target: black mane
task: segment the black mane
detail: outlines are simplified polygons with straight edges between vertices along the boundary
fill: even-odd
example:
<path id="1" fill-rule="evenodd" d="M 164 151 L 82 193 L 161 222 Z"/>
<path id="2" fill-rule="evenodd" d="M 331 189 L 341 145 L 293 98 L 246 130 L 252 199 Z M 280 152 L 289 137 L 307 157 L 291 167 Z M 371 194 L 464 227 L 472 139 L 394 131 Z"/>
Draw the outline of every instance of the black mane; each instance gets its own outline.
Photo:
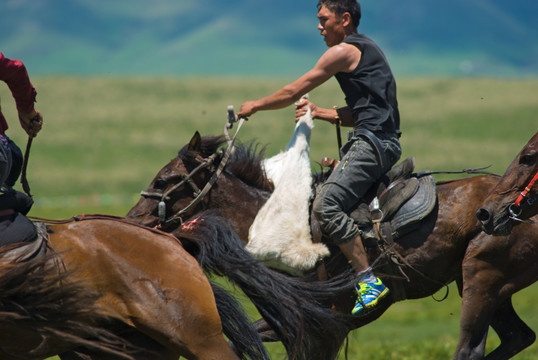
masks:
<path id="1" fill-rule="evenodd" d="M 250 142 L 247 146 L 237 140 L 234 144 L 235 148 L 226 165 L 225 170 L 249 185 L 263 190 L 272 192 L 274 189 L 272 182 L 268 179 L 262 166 L 262 162 L 265 156 L 265 147 L 260 147 L 260 144 Z M 188 150 L 188 144 L 179 151 L 178 156 L 183 162 L 193 163 L 200 156 L 205 158 L 217 152 L 226 142 L 224 136 L 209 136 L 201 138 L 201 146 L 199 151 Z"/>
<path id="2" fill-rule="evenodd" d="M 71 281 L 72 272 L 60 272 L 56 265 L 62 261 L 58 253 L 48 254 L 19 263 L 5 260 L 4 256 L 11 251 L 21 247 L 26 243 L 16 243 L 0 247 L 0 317 L 3 328 L 10 328 L 32 332 L 41 335 L 44 339 L 51 338 L 59 338 L 66 342 L 68 348 L 80 346 L 107 353 L 114 354 L 114 358 L 133 359 L 127 352 L 134 350 L 134 346 L 98 324 L 109 324 L 113 319 L 103 313 L 97 302 L 100 294 L 90 289 L 80 282 Z M 7 354 L 0 351 L 3 355 Z"/>

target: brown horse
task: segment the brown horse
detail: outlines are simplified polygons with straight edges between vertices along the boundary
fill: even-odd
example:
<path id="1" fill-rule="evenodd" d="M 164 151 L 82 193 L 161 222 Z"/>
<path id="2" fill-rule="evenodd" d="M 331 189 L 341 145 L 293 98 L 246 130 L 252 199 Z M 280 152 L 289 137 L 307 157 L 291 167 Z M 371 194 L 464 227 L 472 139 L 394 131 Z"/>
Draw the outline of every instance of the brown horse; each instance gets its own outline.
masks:
<path id="1" fill-rule="evenodd" d="M 154 226 L 162 223 L 167 231 L 174 231 L 181 222 L 182 216 L 187 216 L 206 208 L 219 209 L 224 216 L 232 221 L 244 243 L 248 240 L 248 230 L 258 211 L 271 194 L 272 186 L 266 178 L 260 163 L 263 158 L 263 151 L 258 152 L 256 146 L 244 147 L 239 143 L 222 173 L 206 196 L 193 202 L 202 187 L 209 181 L 219 159 L 217 151 L 224 141 L 219 137 L 200 138 L 197 132 L 189 143 L 179 152 L 178 156 L 161 169 L 138 202 L 128 213 L 127 217 L 143 224 Z M 497 176 L 478 176 L 470 178 L 438 183 L 437 187 L 438 201 L 434 212 L 424 219 L 419 229 L 399 239 L 392 250 L 403 260 L 406 280 L 379 273 L 384 282 L 403 288 L 398 293 L 394 291 L 372 311 L 354 319 L 353 328 L 361 327 L 381 316 L 395 301 L 420 298 L 431 295 L 454 280 L 462 290 L 462 265 L 469 242 L 480 234 L 481 227 L 474 214 L 489 191 L 499 181 Z M 525 346 L 508 336 L 513 332 L 518 333 L 519 320 L 509 300 L 494 314 L 495 318 L 512 321 L 491 321 L 492 326 L 504 342 L 499 346 L 501 357 L 491 357 L 505 360 L 504 354 L 520 352 Z M 349 268 L 347 263 L 336 247 L 331 247 L 331 256 L 325 263 L 330 276 Z M 353 305 L 354 294 L 350 292 L 335 294 L 331 301 L 340 312 L 347 314 Z M 371 263 L 377 262 L 376 270 L 388 262 L 380 257 L 380 249 L 372 249 L 369 254 Z M 345 337 L 331 338 L 319 336 L 318 341 L 323 344 L 340 347 Z M 466 353 L 482 350 L 481 357 L 484 349 L 468 349 L 465 341 L 461 341 L 462 346 L 458 348 L 455 358 L 464 359 Z M 225 261 L 226 253 L 214 254 L 214 262 Z M 167 207 L 158 206 L 160 201 L 158 194 L 167 194 L 163 202 Z M 205 248 L 220 247 L 220 244 L 197 244 Z M 331 359 L 330 355 L 320 352 L 317 359 Z M 274 339 L 268 330 L 265 340 Z M 468 314 L 468 321 L 472 323 L 472 314 Z M 532 232 L 527 236 L 535 236 L 536 232 Z M 481 280 L 467 276 L 473 281 Z"/>
<path id="2" fill-rule="evenodd" d="M 463 277 L 462 306 L 460 318 L 460 335 L 456 354 L 458 359 L 482 359 L 484 355 L 488 326 L 492 326 L 496 331 L 501 341 L 499 347 L 489 354 L 485 359 L 508 359 L 532 344 L 536 338 L 534 331 L 527 326 L 516 313 L 512 304 L 512 295 L 534 283 L 538 278 L 538 268 L 536 261 L 538 254 L 538 224 L 522 224 L 514 228 L 509 236 L 493 236 L 482 232 L 469 243 L 463 262 Z"/>
<path id="3" fill-rule="evenodd" d="M 61 260 L 56 267 L 60 271 L 67 269 L 68 275 L 61 278 L 69 284 L 78 284 L 95 296 L 95 303 L 99 310 L 94 317 L 95 306 L 82 310 L 87 327 L 107 329 L 126 342 L 134 345 L 134 350 L 124 349 L 125 355 L 103 351 L 106 347 L 91 346 L 91 338 L 85 343 L 69 342 L 65 332 L 47 334 L 46 341 L 39 341 L 41 333 L 28 328 L 28 323 L 1 316 L 0 322 L 2 329 L 0 359 L 26 358 L 39 359 L 58 354 L 64 359 L 117 359 L 124 357 L 139 359 L 212 359 L 267 358 L 267 354 L 259 337 L 249 320 L 237 307 L 236 302 L 226 304 L 225 312 L 235 321 L 227 326 L 226 334 L 240 352 L 236 354 L 223 335 L 223 329 L 211 285 L 196 260 L 184 250 L 178 240 L 171 235 L 127 223 L 114 218 L 102 218 L 53 225 L 48 227 L 50 247 L 60 254 Z M 59 322 L 72 314 L 69 308 L 74 300 L 68 297 L 63 297 L 60 289 L 59 295 L 53 299 L 67 306 L 66 315 L 57 317 Z M 197 229 L 211 223 L 208 216 L 183 234 L 188 238 L 197 238 Z M 40 318 L 45 314 L 29 314 L 40 320 L 45 330 L 50 326 Z M 9 309 L 9 303 L 1 302 L 2 314 Z M 27 274 L 29 282 L 36 274 Z M 3 334 L 18 334 L 11 338 Z M 205 237 L 212 232 L 204 232 Z"/>
<path id="4" fill-rule="evenodd" d="M 478 210 L 477 215 L 482 224 L 484 231 L 490 234 L 501 235 L 507 235 L 511 230 L 514 225 L 525 221 L 538 213 L 538 131 L 527 143 L 509 166 L 497 185 L 493 189 L 488 197 L 484 201 L 482 207 Z"/>
<path id="5" fill-rule="evenodd" d="M 528 220 L 538 212 L 536 198 L 538 194 L 538 187 L 536 183 L 538 168 L 538 132 L 527 143 L 509 166 L 506 172 L 484 201 L 477 214 L 485 232 L 498 236 L 492 236 L 482 233 L 469 244 L 464 260 L 463 275 L 464 287 L 461 320 L 460 342 L 457 349 L 462 358 L 481 358 L 489 324 L 499 327 L 509 324 L 515 329 L 501 337 L 502 344 L 509 340 L 515 345 L 511 347 L 501 346 L 489 356 L 493 359 L 504 359 L 516 354 L 518 349 L 524 349 L 535 341 L 536 335 L 515 313 L 511 304 L 511 296 L 518 291 L 538 281 L 538 267 L 535 262 L 538 255 L 538 225 Z"/>
<path id="6" fill-rule="evenodd" d="M 101 314 L 96 302 L 99 295 L 84 286 L 69 280 L 69 273 L 65 272 L 59 274 L 54 264 L 59 260 L 57 255 L 37 257 L 23 262 L 14 262 L 3 257 L 14 251 L 26 251 L 18 244 L 0 249 L 0 331 L 0 359 L 14 359 L 21 355 L 26 359 L 44 358 L 55 355 L 58 351 L 82 346 L 109 355 L 114 355 L 118 358 L 132 359 L 126 352 L 127 344 L 110 332 L 96 327 L 95 322 L 108 322 L 108 316 Z"/>

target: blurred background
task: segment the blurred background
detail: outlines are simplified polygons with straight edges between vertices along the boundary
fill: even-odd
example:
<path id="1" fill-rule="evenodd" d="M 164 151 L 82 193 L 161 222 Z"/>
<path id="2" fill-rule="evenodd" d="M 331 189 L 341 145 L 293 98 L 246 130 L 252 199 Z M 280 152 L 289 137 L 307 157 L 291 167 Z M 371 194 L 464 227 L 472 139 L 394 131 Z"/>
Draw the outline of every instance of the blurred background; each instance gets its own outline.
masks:
<path id="1" fill-rule="evenodd" d="M 34 75 L 57 74 L 100 75 L 297 75 L 312 66 L 325 47 L 317 29 L 316 0 L 229 0 L 225 1 L 207 0 L 121 0 L 105 1 L 83 0 L 3 0 L 0 4 L 0 44 L 3 52 L 25 60 Z M 397 76 L 410 75 L 536 76 L 538 72 L 538 26 L 536 22 L 538 3 L 533 0 L 455 0 L 451 1 L 395 0 L 362 0 L 363 17 L 359 30 L 377 41 L 386 52 Z"/>
<path id="2" fill-rule="evenodd" d="M 157 173 L 198 130 L 203 136 L 223 134 L 227 105 L 234 105 L 236 111 L 243 102 L 269 94 L 311 68 L 326 48 L 317 28 L 316 0 L 152 0 L 1 0 L 0 5 L 0 49 L 6 57 L 23 60 L 38 93 L 36 106 L 44 115 L 45 126 L 32 145 L 28 175 L 35 203 L 30 215 L 59 219 L 82 213 L 125 215 Z M 397 80 L 404 157 L 415 156 L 418 170 L 450 171 L 492 165 L 488 170 L 501 174 L 538 127 L 538 2 L 534 0 L 425 0 L 363 0 L 360 32 L 372 37 L 385 51 Z M 460 299 L 453 284 L 448 299 L 441 304 L 431 298 L 395 304 L 381 319 L 350 334 L 349 358 L 426 360 L 451 358 L 458 340 Z M 239 134 L 239 141 L 259 143 L 269 157 L 284 149 L 294 129 L 294 107 L 256 114 L 244 125 Z M 317 121 L 311 137 L 311 163 L 315 172 L 323 156 L 338 157 L 335 128 L 329 124 Z M 10 125 L 8 133 L 24 150 L 27 137 L 19 126 L 14 102 L 7 86 L 0 84 L 1 107 Z M 522 317 L 534 330 L 538 330 L 538 316 L 535 305 L 538 292 L 536 285 L 516 295 L 513 303 Z M 309 95 L 318 106 L 344 106 L 342 92 L 332 79 Z M 524 360 L 538 358 L 537 344 L 514 358 Z M 488 340 L 488 352 L 499 343 L 492 331 Z M 282 348 L 270 347 L 273 358 L 283 358 Z M 436 176 L 440 180 L 464 175 Z M 435 298 L 444 298 L 445 288 Z"/>

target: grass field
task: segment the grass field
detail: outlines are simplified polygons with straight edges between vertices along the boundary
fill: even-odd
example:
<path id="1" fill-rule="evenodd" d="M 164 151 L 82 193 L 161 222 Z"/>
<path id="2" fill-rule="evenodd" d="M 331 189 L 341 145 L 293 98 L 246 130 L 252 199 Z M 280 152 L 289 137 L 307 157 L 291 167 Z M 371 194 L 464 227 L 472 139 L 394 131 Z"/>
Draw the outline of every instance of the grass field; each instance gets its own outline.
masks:
<path id="1" fill-rule="evenodd" d="M 227 105 L 235 105 L 236 111 L 242 102 L 270 93 L 290 79 L 179 78 L 105 78 L 39 77 L 32 80 L 39 94 L 37 107 L 44 114 L 45 126 L 33 143 L 28 172 L 30 184 L 36 203 L 30 215 L 59 219 L 82 213 L 100 213 L 124 215 L 160 168 L 169 161 L 197 130 L 203 135 L 222 135 Z M 491 165 L 490 171 L 502 173 L 516 154 L 538 128 L 538 80 L 418 78 L 399 79 L 398 90 L 401 114 L 403 157 L 414 156 L 418 170 L 454 170 Z M 447 300 L 440 303 L 431 298 L 397 303 L 375 323 L 350 333 L 348 354 L 350 359 L 450 359 L 457 343 L 460 301 L 456 289 L 452 286 Z M 238 138 L 246 142 L 254 140 L 267 147 L 267 156 L 272 155 L 284 148 L 293 130 L 293 108 L 255 114 L 242 128 Z M 317 122 L 311 138 L 311 158 L 314 168 L 323 156 L 338 156 L 334 126 Z M 533 285 L 514 298 L 514 307 L 534 330 L 538 330 L 538 312 L 535 307 L 538 289 Z M 2 109 L 11 125 L 8 134 L 24 149 L 26 138 L 17 123 L 13 101 L 7 87 L 1 86 L 0 91 Z M 331 82 L 310 94 L 311 99 L 320 106 L 344 105 L 337 82 Z M 534 345 L 514 359 L 523 360 L 538 358 L 538 345 Z M 282 349 L 278 346 L 269 345 L 273 359 L 285 358 Z M 492 332 L 487 349 L 495 347 L 498 341 Z"/>

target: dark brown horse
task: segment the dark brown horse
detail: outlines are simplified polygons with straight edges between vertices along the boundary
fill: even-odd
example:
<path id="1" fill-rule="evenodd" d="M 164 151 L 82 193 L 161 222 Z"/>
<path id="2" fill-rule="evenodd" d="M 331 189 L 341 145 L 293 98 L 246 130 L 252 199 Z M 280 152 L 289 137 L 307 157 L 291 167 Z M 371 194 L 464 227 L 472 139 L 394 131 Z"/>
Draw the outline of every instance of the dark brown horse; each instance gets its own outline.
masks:
<path id="1" fill-rule="evenodd" d="M 271 194 L 272 186 L 266 178 L 260 163 L 263 158 L 263 152 L 258 152 L 256 147 L 238 145 L 221 175 L 215 183 L 208 195 L 194 203 L 193 199 L 210 179 L 219 160 L 217 151 L 224 141 L 220 137 L 202 138 L 197 133 L 180 152 L 178 156 L 161 169 L 137 204 L 128 212 L 127 217 L 140 223 L 153 226 L 164 223 L 164 229 L 173 232 L 181 222 L 181 216 L 191 215 L 205 208 L 219 209 L 224 216 L 233 222 L 243 242 L 248 241 L 248 230 L 258 211 Z M 371 312 L 355 318 L 352 328 L 356 328 L 365 325 L 381 316 L 395 301 L 420 298 L 431 295 L 454 280 L 462 290 L 462 266 L 468 244 L 481 233 L 481 228 L 475 213 L 491 188 L 496 184 L 499 178 L 495 176 L 479 176 L 459 180 L 437 183 L 438 202 L 435 209 L 423 222 L 419 229 L 401 238 L 392 250 L 405 262 L 404 270 L 408 280 L 398 279 L 379 273 L 385 283 L 394 284 L 399 283 L 402 290 L 398 292 L 394 291 Z M 510 334 L 520 331 L 519 320 L 509 299 L 493 314 L 499 321 L 492 320 L 490 323 L 503 341 L 493 359 L 505 359 L 507 354 L 517 353 L 527 346 L 511 339 Z M 347 262 L 335 247 L 331 247 L 331 258 L 325 261 L 329 275 L 334 275 L 348 268 Z M 331 302 L 340 311 L 347 314 L 353 305 L 355 295 L 351 292 L 335 294 Z M 484 348 L 469 349 L 469 343 L 461 340 L 455 358 L 465 359 L 467 354 L 474 351 L 480 359 L 484 353 Z M 373 249 L 369 253 L 371 264 L 380 258 L 375 269 L 380 269 L 386 262 L 380 255 L 380 249 Z M 319 342 L 339 347 L 344 339 L 320 337 Z M 165 206 L 159 213 L 159 200 L 152 195 L 166 193 Z M 214 262 L 225 261 L 225 252 L 214 257 Z M 481 281 L 478 277 L 467 276 L 469 283 L 465 286 L 472 287 L 471 281 Z M 318 359 L 331 359 L 325 354 L 320 352 Z M 216 244 L 205 244 L 205 248 L 222 247 Z M 472 314 L 468 314 L 467 322 L 472 322 Z M 527 236 L 536 236 L 533 232 Z"/>
<path id="2" fill-rule="evenodd" d="M 512 303 L 512 295 L 534 283 L 538 278 L 538 267 L 536 261 L 538 254 L 538 224 L 521 224 L 513 229 L 511 234 L 506 236 L 494 236 L 482 233 L 473 239 L 469 244 L 463 260 L 463 284 L 459 342 L 457 350 L 457 359 L 482 359 L 487 336 L 488 326 L 492 326 L 499 336 L 501 343 L 498 348 L 489 354 L 485 359 L 508 359 L 535 342 L 536 335 L 515 312 Z"/>
<path id="3" fill-rule="evenodd" d="M 226 328 L 226 333 L 240 354 L 236 354 L 223 335 L 223 328 L 212 288 L 206 276 L 194 258 L 185 251 L 177 239 L 171 235 L 127 223 L 114 218 L 92 219 L 49 226 L 49 244 L 61 258 L 54 268 L 66 285 L 65 289 L 59 289 L 52 299 L 60 305 L 59 314 L 66 307 L 65 314 L 48 323 L 41 318 L 48 313 L 26 314 L 38 320 L 36 329 L 33 323 L 8 316 L 19 307 L 16 301 L 9 302 L 0 301 L 2 334 L 0 341 L 0 359 L 14 359 L 18 358 L 39 359 L 58 354 L 64 359 L 117 359 L 124 357 L 139 359 L 211 359 L 268 358 L 257 333 L 246 316 L 237 308 L 238 302 L 220 303 L 228 321 L 233 320 Z M 70 337 L 66 336 L 69 326 L 62 332 L 45 332 L 45 341 L 41 341 L 42 329 L 54 328 L 55 321 L 73 322 L 81 317 L 66 320 L 66 316 L 72 316 L 71 306 L 83 314 L 82 325 L 92 329 L 105 329 L 116 334 L 117 338 L 134 345 L 134 349 L 123 348 L 125 354 L 107 352 L 107 347 L 88 346 L 99 332 L 89 333 L 88 343 L 69 341 Z M 73 295 L 62 297 L 73 285 L 77 284 L 94 296 L 92 307 L 83 308 L 88 301 L 73 305 Z M 209 216 L 182 233 L 188 238 L 197 238 L 198 228 L 214 226 Z M 21 289 L 30 284 L 35 274 L 30 273 L 21 283 Z M 41 293 L 33 294 L 33 288 L 28 288 L 26 293 L 32 295 L 27 302 L 38 297 Z M 217 233 L 204 231 L 204 237 Z M 62 275 L 62 271 L 68 271 L 66 276 Z M 79 330 L 75 329 L 73 339 Z M 8 280 L 3 277 L 0 283 Z"/>
<path id="4" fill-rule="evenodd" d="M 515 313 L 511 304 L 511 296 L 518 291 L 538 281 L 538 268 L 536 261 L 538 254 L 538 225 L 531 219 L 538 211 L 537 203 L 538 187 L 536 183 L 538 175 L 538 132 L 527 143 L 509 166 L 506 172 L 484 201 L 477 214 L 485 232 L 498 236 L 492 236 L 482 233 L 470 242 L 465 256 L 463 271 L 463 296 L 459 350 L 462 358 L 480 358 L 487 334 L 488 325 L 491 324 L 495 327 L 502 327 L 510 323 L 514 330 L 501 336 L 501 346 L 489 356 L 494 359 L 503 359 L 516 354 L 518 350 L 531 345 L 535 341 L 536 335 Z M 512 347 L 502 346 L 507 340 L 516 345 Z"/>
<path id="5" fill-rule="evenodd" d="M 478 210 L 477 215 L 482 224 L 484 231 L 490 234 L 503 235 L 510 233 L 513 225 L 521 223 L 530 218 L 538 213 L 538 131 L 527 143 L 509 166 L 497 185 L 493 188 L 490 194 L 484 201 L 482 207 Z"/>

